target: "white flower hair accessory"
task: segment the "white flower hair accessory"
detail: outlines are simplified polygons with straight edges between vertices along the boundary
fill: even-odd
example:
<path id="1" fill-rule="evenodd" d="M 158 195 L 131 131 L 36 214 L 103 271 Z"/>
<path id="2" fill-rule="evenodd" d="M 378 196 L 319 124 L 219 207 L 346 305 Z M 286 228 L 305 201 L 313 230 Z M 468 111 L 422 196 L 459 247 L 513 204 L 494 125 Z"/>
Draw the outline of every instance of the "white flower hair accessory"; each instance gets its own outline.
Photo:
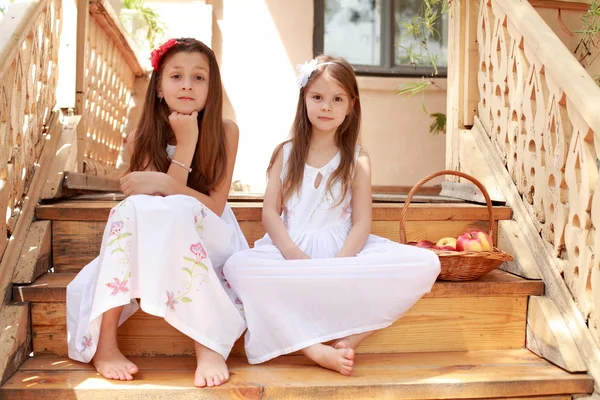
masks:
<path id="1" fill-rule="evenodd" d="M 298 84 L 299 90 L 306 86 L 308 80 L 317 67 L 317 60 L 313 58 L 310 62 L 306 62 L 303 64 L 297 64 L 297 70 L 299 71 L 298 80 Z"/>
<path id="2" fill-rule="evenodd" d="M 312 74 L 319 66 L 323 65 L 334 64 L 331 62 L 327 62 L 318 64 L 316 59 L 312 59 L 312 60 L 303 64 L 298 64 L 297 67 L 298 71 L 300 72 L 298 76 L 298 85 L 299 89 L 304 88 L 307 84 L 309 79 Z"/>

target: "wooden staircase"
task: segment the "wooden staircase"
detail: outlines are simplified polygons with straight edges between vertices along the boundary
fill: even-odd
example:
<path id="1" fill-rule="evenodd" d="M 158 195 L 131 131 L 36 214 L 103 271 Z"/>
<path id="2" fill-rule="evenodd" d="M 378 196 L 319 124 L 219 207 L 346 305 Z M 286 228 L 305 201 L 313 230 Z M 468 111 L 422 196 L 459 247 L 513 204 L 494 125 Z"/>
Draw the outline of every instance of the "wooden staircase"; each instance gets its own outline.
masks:
<path id="1" fill-rule="evenodd" d="M 440 282 L 402 318 L 392 326 L 371 336 L 360 346 L 352 376 L 348 378 L 316 366 L 299 354 L 285 356 L 261 365 L 249 366 L 245 360 L 242 340 L 238 341 L 229 360 L 231 380 L 219 388 L 197 389 L 192 384 L 195 361 L 192 341 L 160 319 L 140 311 L 119 328 L 120 349 L 141 368 L 134 381 L 126 382 L 109 381 L 100 377 L 92 366 L 67 359 L 65 301 L 65 289 L 78 270 L 97 255 L 106 219 L 114 201 L 70 201 L 38 206 L 37 218 L 52 221 L 52 271 L 44 274 L 31 284 L 13 287 L 13 302 L 31 302 L 33 355 L 0 389 L 0 399 L 198 399 L 261 399 L 265 398 L 322 399 L 398 399 L 571 399 L 572 395 L 593 392 L 593 381 L 585 374 L 570 374 L 525 349 L 528 296 L 544 294 L 542 281 L 528 280 L 497 270 L 474 282 Z M 411 204 L 406 225 L 408 240 L 454 236 L 470 229 L 487 229 L 487 212 L 484 206 L 460 204 Z M 374 204 L 373 233 L 395 240 L 399 239 L 398 222 L 401 204 Z M 240 202 L 231 205 L 250 244 L 263 234 L 260 203 Z M 495 232 L 498 220 L 511 218 L 511 210 L 506 207 L 495 207 Z"/>

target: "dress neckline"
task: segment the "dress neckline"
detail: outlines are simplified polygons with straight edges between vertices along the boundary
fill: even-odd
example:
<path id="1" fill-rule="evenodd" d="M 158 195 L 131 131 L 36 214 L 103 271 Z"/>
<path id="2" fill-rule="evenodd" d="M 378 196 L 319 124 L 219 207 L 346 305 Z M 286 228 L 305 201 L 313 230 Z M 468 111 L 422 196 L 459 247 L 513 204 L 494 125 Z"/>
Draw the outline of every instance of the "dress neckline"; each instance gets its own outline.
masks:
<path id="1" fill-rule="evenodd" d="M 321 170 L 328 166 L 339 156 L 340 152 L 340 150 L 337 151 L 337 152 L 326 164 L 319 168 L 315 167 L 312 166 L 306 163 L 305 162 L 305 166 L 311 169 L 316 170 Z"/>

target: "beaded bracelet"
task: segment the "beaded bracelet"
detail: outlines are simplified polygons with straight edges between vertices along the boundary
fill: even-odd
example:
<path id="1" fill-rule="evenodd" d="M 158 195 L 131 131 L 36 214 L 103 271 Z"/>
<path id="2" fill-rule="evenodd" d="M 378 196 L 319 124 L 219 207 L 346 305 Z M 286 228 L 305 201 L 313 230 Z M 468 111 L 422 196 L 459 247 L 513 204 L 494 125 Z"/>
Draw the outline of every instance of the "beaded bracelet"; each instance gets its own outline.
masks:
<path id="1" fill-rule="evenodd" d="M 187 172 L 191 174 L 192 168 L 189 167 L 185 165 L 185 164 L 174 159 L 171 159 L 171 163 L 173 163 L 189 171 Z"/>

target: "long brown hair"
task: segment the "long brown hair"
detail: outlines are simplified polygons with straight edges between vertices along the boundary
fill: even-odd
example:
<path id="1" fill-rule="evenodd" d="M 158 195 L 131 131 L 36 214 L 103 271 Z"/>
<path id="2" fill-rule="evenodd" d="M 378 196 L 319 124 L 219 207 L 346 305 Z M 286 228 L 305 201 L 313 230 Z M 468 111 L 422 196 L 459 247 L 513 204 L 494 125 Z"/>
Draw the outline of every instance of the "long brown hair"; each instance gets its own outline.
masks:
<path id="1" fill-rule="evenodd" d="M 352 67 L 345 59 L 331 56 L 321 55 L 316 58 L 318 67 L 310 76 L 306 85 L 300 90 L 296 114 L 292 127 L 289 140 L 280 144 L 275 150 L 271 158 L 267 172 L 271 170 L 277 156 L 285 143 L 292 142 L 292 147 L 287 166 L 287 173 L 282 184 L 282 192 L 281 205 L 285 205 L 289 199 L 299 188 L 303 179 L 305 165 L 309 150 L 312 131 L 312 126 L 308 117 L 305 98 L 308 88 L 314 80 L 326 72 L 340 84 L 348 95 L 352 108 L 350 112 L 336 131 L 334 141 L 340 152 L 341 158 L 338 166 L 327 182 L 327 189 L 330 193 L 333 185 L 340 181 L 342 185 L 342 197 L 338 200 L 338 204 L 342 202 L 351 187 L 354 170 L 355 147 L 357 143 L 360 129 L 361 109 L 359 94 L 356 78 Z"/>
<path id="2" fill-rule="evenodd" d="M 143 170 L 150 166 L 161 172 L 167 172 L 170 164 L 166 149 L 169 138 L 174 135 L 168 119 L 170 112 L 166 101 L 159 101 L 158 94 L 158 87 L 166 61 L 178 52 L 198 52 L 205 55 L 209 64 L 209 84 L 208 95 L 205 108 L 198 113 L 199 136 L 192 164 L 192 170 L 188 177 L 187 186 L 206 194 L 225 179 L 227 161 L 226 156 L 226 147 L 222 115 L 223 93 L 219 68 L 213 51 L 200 41 L 190 38 L 176 39 L 178 43 L 167 50 L 160 60 L 158 70 L 153 70 L 147 90 L 141 119 L 136 131 L 134 150 L 130 163 L 129 172 Z"/>

